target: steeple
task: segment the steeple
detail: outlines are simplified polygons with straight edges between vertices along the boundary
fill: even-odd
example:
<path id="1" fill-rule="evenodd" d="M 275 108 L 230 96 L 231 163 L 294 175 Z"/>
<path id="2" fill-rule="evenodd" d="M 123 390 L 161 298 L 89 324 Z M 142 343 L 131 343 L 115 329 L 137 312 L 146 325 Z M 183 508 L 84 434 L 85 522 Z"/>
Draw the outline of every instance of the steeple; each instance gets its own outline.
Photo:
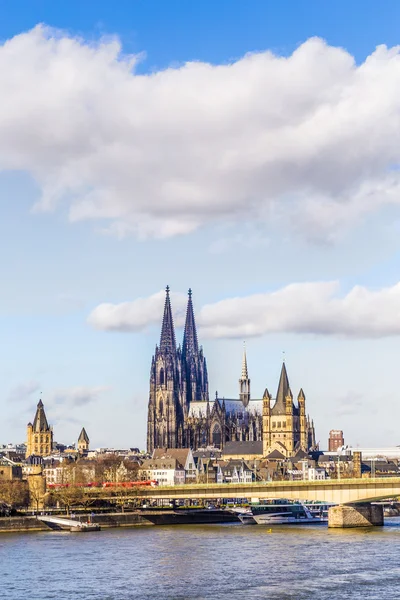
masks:
<path id="1" fill-rule="evenodd" d="M 190 288 L 188 291 L 188 302 L 187 307 L 183 341 L 183 351 L 182 349 L 183 356 L 193 355 L 197 355 L 198 351 L 198 343 L 196 327 L 193 308 L 192 297 L 192 291 Z"/>
<path id="2" fill-rule="evenodd" d="M 33 431 L 38 433 L 41 432 L 46 432 L 50 430 L 45 413 L 43 404 L 40 399 L 38 405 L 37 403 L 37 408 L 35 416 L 33 423 Z"/>
<path id="3" fill-rule="evenodd" d="M 245 341 L 244 344 L 243 352 L 242 367 L 242 372 L 241 379 L 244 380 L 248 379 L 248 372 L 247 363 L 246 350 Z"/>
<path id="4" fill-rule="evenodd" d="M 241 378 L 239 380 L 239 395 L 240 399 L 245 407 L 247 407 L 249 403 L 250 399 L 250 380 L 248 376 L 247 360 L 245 343 L 244 343 Z"/>
<path id="5" fill-rule="evenodd" d="M 160 349 L 161 353 L 167 352 L 176 353 L 176 345 L 174 327 L 169 293 L 170 289 L 168 285 L 166 288 L 166 295 L 164 309 L 164 313 L 160 341 Z"/>
<path id="6" fill-rule="evenodd" d="M 276 397 L 276 401 L 272 409 L 272 414 L 277 415 L 281 414 L 284 415 L 286 411 L 286 403 L 285 401 L 286 397 L 290 392 L 290 387 L 286 369 L 285 363 L 283 362 L 281 371 L 279 384 L 277 393 Z"/>
<path id="7" fill-rule="evenodd" d="M 89 443 L 89 439 L 86 431 L 84 427 L 83 427 L 79 436 L 78 441 L 79 442 L 86 442 L 87 444 Z"/>
<path id="8" fill-rule="evenodd" d="M 83 427 L 79 436 L 78 441 L 78 450 L 79 454 L 83 454 L 88 452 L 89 446 L 90 441 L 86 431 L 84 427 Z"/>
<path id="9" fill-rule="evenodd" d="M 27 438 L 26 457 L 33 455 L 46 456 L 51 454 L 53 447 L 53 434 L 52 427 L 49 426 L 44 409 L 43 402 L 39 400 L 33 423 L 34 424 L 28 423 L 27 430 Z"/>

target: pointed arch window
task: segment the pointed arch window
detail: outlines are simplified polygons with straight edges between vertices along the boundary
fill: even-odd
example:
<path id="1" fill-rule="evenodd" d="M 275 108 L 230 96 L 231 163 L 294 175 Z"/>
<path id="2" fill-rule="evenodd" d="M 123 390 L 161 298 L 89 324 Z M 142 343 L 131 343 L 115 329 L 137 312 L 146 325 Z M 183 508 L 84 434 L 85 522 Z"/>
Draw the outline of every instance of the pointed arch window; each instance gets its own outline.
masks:
<path id="1" fill-rule="evenodd" d="M 213 446 L 220 448 L 221 446 L 222 437 L 220 425 L 218 423 L 214 425 L 212 432 L 212 440 Z"/>
<path id="2" fill-rule="evenodd" d="M 159 374 L 159 381 L 160 385 L 164 385 L 165 381 L 165 375 L 164 370 L 165 369 L 161 368 Z"/>

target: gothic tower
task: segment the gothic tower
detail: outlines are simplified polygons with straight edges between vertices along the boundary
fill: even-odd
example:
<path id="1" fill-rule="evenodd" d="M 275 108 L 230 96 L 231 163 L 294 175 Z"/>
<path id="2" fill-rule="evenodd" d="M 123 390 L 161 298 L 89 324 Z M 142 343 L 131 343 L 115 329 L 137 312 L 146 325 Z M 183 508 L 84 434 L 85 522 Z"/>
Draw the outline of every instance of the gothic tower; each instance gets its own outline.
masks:
<path id="1" fill-rule="evenodd" d="M 186 403 L 189 408 L 190 402 L 201 401 L 208 401 L 208 379 L 206 363 L 202 347 L 199 348 L 192 299 L 192 292 L 189 288 L 188 295 L 188 300 L 182 350 L 182 365 L 185 378 L 186 396 Z"/>
<path id="2" fill-rule="evenodd" d="M 176 346 L 175 334 L 170 301 L 169 288 L 167 286 L 160 342 L 156 349 L 152 360 L 150 376 L 150 389 L 148 411 L 148 423 L 147 446 L 149 453 L 158 447 L 179 448 L 188 447 L 195 436 L 195 432 L 190 429 L 189 411 L 192 403 L 209 401 L 208 380 L 206 361 L 202 347 L 198 345 L 198 340 L 192 300 L 192 293 L 189 288 L 182 348 Z"/>
<path id="3" fill-rule="evenodd" d="M 53 446 L 53 431 L 51 426 L 49 426 L 41 399 L 37 406 L 37 408 L 33 423 L 28 423 L 27 430 L 27 441 L 26 458 L 33 454 L 41 456 L 46 456 L 51 454 Z"/>
<path id="4" fill-rule="evenodd" d="M 239 380 L 239 395 L 240 399 L 245 407 L 247 407 L 249 403 L 250 399 L 250 380 L 248 376 L 247 360 L 246 353 L 246 349 L 244 345 L 241 377 Z"/>
<path id="5" fill-rule="evenodd" d="M 167 286 L 160 340 L 160 344 L 156 347 L 151 366 L 150 379 L 150 389 L 148 411 L 148 423 L 147 448 L 150 453 L 157 447 L 167 447 L 172 448 L 181 447 L 183 442 L 183 395 L 181 353 L 176 347 L 175 333 L 170 300 L 169 287 Z"/>

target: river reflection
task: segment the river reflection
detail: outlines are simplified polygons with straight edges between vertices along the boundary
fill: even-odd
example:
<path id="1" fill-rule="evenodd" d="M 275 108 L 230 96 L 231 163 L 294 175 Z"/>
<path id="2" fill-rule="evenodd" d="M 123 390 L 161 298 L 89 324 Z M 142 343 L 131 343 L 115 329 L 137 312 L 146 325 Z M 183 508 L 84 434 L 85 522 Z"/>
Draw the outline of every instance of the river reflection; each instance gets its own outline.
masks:
<path id="1" fill-rule="evenodd" d="M 400 599 L 400 520 L 388 519 L 384 528 L 349 530 L 329 530 L 324 526 L 292 526 L 268 528 L 235 524 L 227 525 L 152 527 L 107 530 L 95 533 L 78 534 L 62 533 L 0 534 L 0 597 L 9 600 L 61 600 L 139 600 L 266 599 L 323 600 L 327 599 L 392 600 Z"/>

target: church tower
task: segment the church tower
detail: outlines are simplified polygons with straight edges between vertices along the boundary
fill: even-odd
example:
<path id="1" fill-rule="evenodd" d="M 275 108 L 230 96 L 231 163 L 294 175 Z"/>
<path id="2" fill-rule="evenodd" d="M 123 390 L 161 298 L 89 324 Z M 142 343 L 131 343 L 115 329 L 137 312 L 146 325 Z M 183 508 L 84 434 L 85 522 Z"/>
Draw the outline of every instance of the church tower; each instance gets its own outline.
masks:
<path id="1" fill-rule="evenodd" d="M 308 451 L 310 444 L 310 439 L 312 436 L 310 423 L 306 416 L 306 402 L 305 395 L 302 388 L 297 397 L 297 406 L 293 400 L 293 395 L 290 386 L 285 363 L 283 361 L 275 402 L 271 409 L 269 393 L 264 395 L 263 406 L 263 453 L 265 457 L 272 449 L 276 449 L 286 456 L 294 456 L 299 450 Z"/>
<path id="2" fill-rule="evenodd" d="M 246 353 L 246 348 L 244 344 L 243 354 L 241 378 L 239 380 L 239 397 L 245 407 L 247 407 L 249 403 L 250 399 L 250 380 L 248 376 L 247 360 Z"/>
<path id="3" fill-rule="evenodd" d="M 33 423 L 28 423 L 27 430 L 27 441 L 26 458 L 34 454 L 40 456 L 46 456 L 51 454 L 53 446 L 53 431 L 51 426 L 49 426 L 44 409 L 44 406 L 41 399 L 37 405 L 37 408 Z"/>
<path id="4" fill-rule="evenodd" d="M 86 453 L 89 449 L 89 445 L 90 441 L 86 431 L 84 427 L 83 427 L 79 436 L 78 441 L 78 453 L 81 455 Z"/>
<path id="5" fill-rule="evenodd" d="M 183 396 L 181 353 L 176 347 L 175 333 L 170 300 L 169 287 L 167 286 L 160 340 L 160 344 L 156 347 L 151 366 L 150 379 L 150 389 L 148 409 L 148 422 L 147 445 L 148 452 L 152 452 L 156 448 L 165 447 L 172 448 L 181 447 L 184 441 Z"/>
<path id="6" fill-rule="evenodd" d="M 204 356 L 202 347 L 199 348 L 192 299 L 192 289 L 188 290 L 188 299 L 182 349 L 182 365 L 185 378 L 186 398 L 186 402 L 188 409 L 191 402 L 202 401 L 208 401 L 209 397 L 208 390 L 208 378 L 206 360 Z"/>

